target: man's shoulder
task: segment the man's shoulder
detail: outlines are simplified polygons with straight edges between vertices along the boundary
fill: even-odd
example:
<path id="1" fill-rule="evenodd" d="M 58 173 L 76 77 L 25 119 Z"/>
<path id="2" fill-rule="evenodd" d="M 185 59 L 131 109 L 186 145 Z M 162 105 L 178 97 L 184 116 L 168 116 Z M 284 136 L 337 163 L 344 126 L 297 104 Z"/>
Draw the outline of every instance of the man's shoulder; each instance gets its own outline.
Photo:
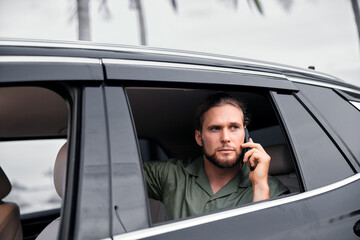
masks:
<path id="1" fill-rule="evenodd" d="M 194 161 L 197 159 L 186 159 L 170 158 L 169 160 L 165 161 L 153 161 L 145 162 L 144 165 L 145 168 L 156 168 L 169 170 L 182 170 L 186 168 L 188 166 Z"/>

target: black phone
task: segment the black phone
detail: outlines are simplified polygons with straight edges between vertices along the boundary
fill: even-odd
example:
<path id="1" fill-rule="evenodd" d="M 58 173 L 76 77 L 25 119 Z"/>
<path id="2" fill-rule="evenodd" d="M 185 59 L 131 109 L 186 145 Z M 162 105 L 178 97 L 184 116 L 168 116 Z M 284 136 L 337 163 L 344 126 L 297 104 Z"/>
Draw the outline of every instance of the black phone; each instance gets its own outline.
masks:
<path id="1" fill-rule="evenodd" d="M 249 133 L 247 128 L 244 128 L 245 134 L 244 143 L 250 142 L 249 141 Z M 257 166 L 253 167 L 251 166 L 249 161 L 248 164 L 250 171 L 253 171 L 256 167 Z M 244 156 L 246 152 L 250 150 L 250 148 L 244 148 L 243 151 L 243 156 Z"/>

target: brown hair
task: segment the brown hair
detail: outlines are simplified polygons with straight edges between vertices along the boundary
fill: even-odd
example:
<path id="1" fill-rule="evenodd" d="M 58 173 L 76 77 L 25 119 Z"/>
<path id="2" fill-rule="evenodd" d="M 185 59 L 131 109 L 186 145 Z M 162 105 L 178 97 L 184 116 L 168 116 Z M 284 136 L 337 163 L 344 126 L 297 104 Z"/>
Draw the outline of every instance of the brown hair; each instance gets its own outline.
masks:
<path id="1" fill-rule="evenodd" d="M 204 120 L 203 117 L 205 113 L 209 110 L 214 107 L 223 105 L 224 104 L 229 104 L 239 108 L 242 111 L 243 115 L 243 120 L 244 120 L 243 124 L 247 126 L 250 122 L 249 116 L 248 116 L 245 103 L 240 99 L 237 97 L 224 92 L 220 92 L 215 94 L 211 95 L 200 105 L 195 113 L 193 125 L 194 125 L 194 129 L 197 130 L 201 131 L 202 129 L 202 125 Z"/>

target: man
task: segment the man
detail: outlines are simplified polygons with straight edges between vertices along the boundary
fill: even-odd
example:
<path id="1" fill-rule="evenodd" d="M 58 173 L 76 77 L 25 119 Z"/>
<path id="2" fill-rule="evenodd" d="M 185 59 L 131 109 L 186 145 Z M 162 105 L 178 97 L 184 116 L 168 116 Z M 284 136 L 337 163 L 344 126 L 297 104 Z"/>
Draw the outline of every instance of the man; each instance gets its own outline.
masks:
<path id="1" fill-rule="evenodd" d="M 189 162 L 172 159 L 166 162 L 148 162 L 144 164 L 145 176 L 149 197 L 163 202 L 169 219 L 176 219 L 209 212 L 220 209 L 232 207 L 247 203 L 263 200 L 286 193 L 288 189 L 277 180 L 268 175 L 270 157 L 265 151 L 260 144 L 254 143 L 250 137 L 249 142 L 244 143 L 246 125 L 248 121 L 244 104 L 236 98 L 224 93 L 220 93 L 210 96 L 198 109 L 194 121 L 196 143 L 203 149 L 203 156 Z M 250 172 L 248 164 L 255 169 Z M 247 152 L 243 154 L 245 148 L 250 148 Z"/>

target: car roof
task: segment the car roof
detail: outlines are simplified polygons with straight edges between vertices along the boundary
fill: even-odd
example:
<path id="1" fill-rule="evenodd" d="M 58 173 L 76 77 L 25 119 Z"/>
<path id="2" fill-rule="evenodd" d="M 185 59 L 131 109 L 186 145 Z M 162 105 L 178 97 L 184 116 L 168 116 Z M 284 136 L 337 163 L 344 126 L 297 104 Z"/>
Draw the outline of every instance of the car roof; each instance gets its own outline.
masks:
<path id="1" fill-rule="evenodd" d="M 170 63 L 212 67 L 214 69 L 236 69 L 255 72 L 263 72 L 282 76 L 281 81 L 306 83 L 320 86 L 333 87 L 360 95 L 360 88 L 346 83 L 332 76 L 308 69 L 304 69 L 266 62 L 227 56 L 186 51 L 134 46 L 130 46 L 84 42 L 53 41 L 0 39 L 0 64 L 5 62 L 12 57 L 33 56 L 37 57 L 42 56 L 54 57 L 85 58 L 93 59 L 98 67 L 103 59 L 119 59 L 149 61 L 156 61 L 162 63 Z M 3 105 L 0 110 L 0 116 L 3 122 L 0 128 L 0 140 L 11 140 L 31 138 L 53 138 L 66 137 L 69 111 L 68 106 L 64 100 L 56 94 L 48 89 L 44 89 L 33 87 L 30 92 L 28 87 L 4 88 L 0 89 L 3 102 L 7 102 L 12 104 Z M 155 98 L 157 91 L 144 92 L 140 88 L 135 91 L 129 88 L 128 93 L 132 101 L 138 101 L 147 96 L 151 99 Z M 177 102 L 179 106 L 186 100 L 188 102 L 187 106 L 194 102 L 193 95 L 189 96 L 185 99 L 180 97 L 176 98 L 176 92 L 172 91 L 167 98 L 173 97 L 173 102 Z M 260 97 L 253 101 L 252 109 L 258 109 L 263 103 Z M 138 103 L 138 107 L 133 109 L 134 114 L 139 114 L 147 105 Z M 30 102 L 30 97 L 35 105 L 32 109 L 21 103 Z M 159 104 L 165 104 L 159 109 L 165 109 L 166 103 L 160 101 Z M 263 121 L 252 125 L 263 126 Z M 163 91 L 160 95 L 168 94 Z M 138 133 L 147 132 L 138 130 Z M 172 111 L 171 106 L 167 111 Z M 47 99 L 46 103 L 41 99 Z M 204 96 L 209 93 L 204 92 Z M 247 94 L 243 92 L 238 94 Z"/>
<path id="2" fill-rule="evenodd" d="M 181 50 L 159 48 L 140 46 L 134 46 L 100 43 L 81 41 L 67 41 L 15 39 L 0 38 L 0 51 L 2 56 L 52 56 L 73 57 L 105 59 L 120 59 L 150 61 L 178 63 L 183 63 L 204 66 L 210 66 L 234 69 L 238 69 L 284 75 L 289 80 L 295 82 L 304 82 L 309 84 L 326 86 L 330 85 L 339 88 L 346 88 L 345 90 L 360 92 L 360 88 L 351 84 L 347 83 L 336 77 L 311 69 L 302 68 L 281 64 L 244 58 L 221 55 Z"/>

